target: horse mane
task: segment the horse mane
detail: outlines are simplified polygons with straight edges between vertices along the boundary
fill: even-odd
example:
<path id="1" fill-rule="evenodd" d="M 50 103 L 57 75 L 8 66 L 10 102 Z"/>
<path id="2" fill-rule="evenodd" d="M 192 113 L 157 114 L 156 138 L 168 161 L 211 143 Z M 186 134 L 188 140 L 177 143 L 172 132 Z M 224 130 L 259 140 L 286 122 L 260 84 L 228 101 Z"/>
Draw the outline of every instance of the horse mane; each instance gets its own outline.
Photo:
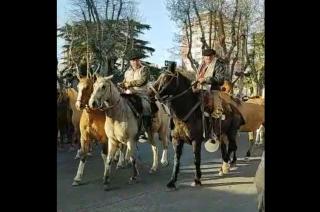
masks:
<path id="1" fill-rule="evenodd" d="M 192 82 L 193 81 L 196 79 L 196 74 L 195 72 L 187 71 L 181 69 L 177 69 L 176 72 L 177 72 L 186 78 L 190 81 Z"/>
<path id="2" fill-rule="evenodd" d="M 72 99 L 76 100 L 77 96 L 77 91 L 73 88 L 67 88 L 65 89 L 67 96 L 71 99 Z"/>
<path id="3" fill-rule="evenodd" d="M 242 101 L 238 98 L 234 97 L 235 96 L 230 95 L 230 98 L 235 102 L 237 103 L 235 104 L 239 105 L 237 106 L 242 105 Z"/>

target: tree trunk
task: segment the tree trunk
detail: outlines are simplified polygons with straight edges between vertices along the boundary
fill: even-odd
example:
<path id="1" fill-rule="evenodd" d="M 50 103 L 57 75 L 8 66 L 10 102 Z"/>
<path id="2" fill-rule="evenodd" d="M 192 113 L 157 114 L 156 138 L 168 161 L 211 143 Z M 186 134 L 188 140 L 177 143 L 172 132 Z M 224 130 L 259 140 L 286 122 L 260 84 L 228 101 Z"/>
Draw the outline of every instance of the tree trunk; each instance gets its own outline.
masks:
<path id="1" fill-rule="evenodd" d="M 191 2 L 193 3 L 193 7 L 194 9 L 198 20 L 199 26 L 201 33 L 202 37 L 201 38 L 202 45 L 202 49 L 207 48 L 208 48 L 208 45 L 206 41 L 204 30 L 201 22 L 201 18 L 199 14 L 198 7 L 197 9 L 196 1 L 194 0 Z"/>
<path id="2" fill-rule="evenodd" d="M 238 0 L 236 0 L 235 10 L 233 14 L 233 17 L 231 23 L 231 37 L 232 43 L 230 48 L 226 57 L 227 57 L 230 62 L 230 58 L 236 45 L 237 40 L 236 35 L 235 28 L 236 22 L 236 18 L 238 11 Z M 239 19 L 240 21 L 240 18 Z"/>
<path id="3" fill-rule="evenodd" d="M 120 4 L 117 16 L 117 22 L 119 20 L 122 9 L 123 5 L 123 0 L 120 0 Z"/>
<path id="4" fill-rule="evenodd" d="M 123 74 L 124 70 L 124 57 L 127 50 L 129 37 L 130 31 L 130 27 L 129 20 L 127 17 L 127 34 L 125 42 L 125 47 L 123 51 L 122 58 L 121 67 L 121 71 Z"/>
<path id="5" fill-rule="evenodd" d="M 224 24 L 224 20 L 222 11 L 219 11 L 219 29 L 218 27 L 219 35 L 219 40 L 220 44 L 223 49 L 223 53 L 224 55 L 222 56 L 226 56 L 227 54 L 227 49 L 225 41 L 225 35 Z"/>
<path id="6" fill-rule="evenodd" d="M 105 19 L 108 20 L 108 12 L 109 0 L 106 0 L 106 4 L 105 15 Z"/>
<path id="7" fill-rule="evenodd" d="M 213 19 L 212 15 L 213 17 L 213 13 L 211 10 L 209 13 L 209 48 L 212 48 L 212 23 L 213 25 L 212 21 L 213 23 L 212 17 Z"/>
<path id="8" fill-rule="evenodd" d="M 111 20 L 114 20 L 114 18 L 115 6 L 117 5 L 113 4 L 112 7 L 112 13 Z"/>
<path id="9" fill-rule="evenodd" d="M 237 38 L 236 41 L 236 45 L 237 49 L 235 57 L 233 59 L 231 67 L 231 72 L 230 81 L 232 81 L 232 76 L 233 78 L 235 64 L 238 60 L 239 51 L 240 47 L 239 33 L 241 18 L 241 12 L 239 16 L 238 26 L 238 30 L 236 35 L 233 35 Z"/>
<path id="10" fill-rule="evenodd" d="M 190 15 L 188 11 L 187 14 L 187 20 L 188 22 L 185 21 L 186 30 L 186 34 L 188 39 L 188 50 L 187 57 L 189 60 L 192 68 L 196 73 L 197 69 L 197 68 L 194 63 L 194 58 L 193 60 L 191 52 L 192 46 L 192 28 L 191 24 Z"/>
<path id="11" fill-rule="evenodd" d="M 217 14 L 217 11 L 214 11 L 214 21 L 213 19 L 214 27 L 214 41 L 218 40 L 217 39 L 217 30 L 218 32 L 217 25 L 218 25 L 217 22 L 217 16 L 216 18 Z M 212 46 L 214 49 L 214 43 L 213 41 L 213 46 Z"/>

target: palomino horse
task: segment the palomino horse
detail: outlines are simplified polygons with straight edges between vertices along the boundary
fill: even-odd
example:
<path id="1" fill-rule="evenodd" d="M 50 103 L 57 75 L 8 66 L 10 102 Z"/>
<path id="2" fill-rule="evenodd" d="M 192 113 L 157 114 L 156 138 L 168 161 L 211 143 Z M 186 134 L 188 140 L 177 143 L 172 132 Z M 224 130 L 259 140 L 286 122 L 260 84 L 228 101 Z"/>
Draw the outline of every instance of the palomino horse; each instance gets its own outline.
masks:
<path id="1" fill-rule="evenodd" d="M 102 145 L 102 150 L 105 155 L 108 151 L 108 140 L 104 129 L 105 121 L 105 115 L 103 111 L 90 109 L 88 106 L 88 102 L 90 97 L 93 90 L 94 78 L 92 77 L 79 77 L 78 90 L 78 94 L 77 99 L 75 105 L 78 110 L 82 110 L 82 113 L 80 121 L 80 132 L 81 136 L 80 141 L 81 147 L 79 157 L 80 155 L 80 160 L 77 173 L 74 179 L 73 185 L 75 186 L 80 184 L 82 177 L 86 160 L 89 150 L 90 143 L 95 139 L 99 141 Z"/>
<path id="2" fill-rule="evenodd" d="M 118 88 L 113 83 L 111 80 L 113 76 L 109 76 L 107 77 L 98 77 L 94 85 L 94 89 L 89 101 L 89 107 L 93 109 L 101 109 L 105 110 L 106 121 L 105 124 L 105 131 L 109 140 L 108 145 L 108 154 L 102 153 L 102 158 L 103 156 L 105 164 L 104 179 L 104 185 L 105 189 L 108 189 L 110 185 L 110 179 L 109 179 L 111 171 L 110 166 L 116 152 L 120 144 L 127 144 L 127 155 L 132 163 L 133 170 L 133 174 L 129 181 L 131 183 L 137 182 L 138 170 L 136 162 L 136 144 L 139 132 L 139 121 L 135 114 L 128 104 L 128 99 L 122 96 Z M 158 169 L 158 149 L 153 139 L 152 132 L 148 131 L 148 140 L 152 146 L 153 158 L 153 164 L 150 171 L 152 173 Z"/>
<path id="3" fill-rule="evenodd" d="M 161 100 L 170 102 L 170 106 L 174 114 L 174 131 L 172 136 L 173 140 L 172 141 L 175 154 L 173 170 L 171 178 L 167 186 L 170 190 L 176 189 L 175 183 L 176 183 L 178 175 L 183 146 L 185 142 L 192 145 L 194 156 L 194 162 L 196 169 L 195 177 L 192 186 L 202 185 L 200 180 L 201 176 L 200 164 L 201 144 L 203 140 L 203 136 L 202 115 L 200 107 L 200 103 L 198 94 L 193 93 L 192 90 L 191 80 L 178 71 L 175 70 L 175 65 L 171 65 L 168 72 L 162 73 L 154 84 L 154 88 L 157 92 L 157 96 Z M 219 135 L 223 134 L 226 135 L 229 141 L 229 147 L 227 153 L 226 146 L 222 139 L 221 147 L 223 162 L 222 170 L 225 173 L 229 167 L 227 165 L 230 160 L 230 156 L 229 151 L 234 151 L 236 147 L 236 139 L 237 131 L 241 123 L 241 117 L 239 113 L 234 112 L 234 113 L 226 115 L 226 119 L 221 122 L 221 128 L 215 126 L 215 132 Z"/>

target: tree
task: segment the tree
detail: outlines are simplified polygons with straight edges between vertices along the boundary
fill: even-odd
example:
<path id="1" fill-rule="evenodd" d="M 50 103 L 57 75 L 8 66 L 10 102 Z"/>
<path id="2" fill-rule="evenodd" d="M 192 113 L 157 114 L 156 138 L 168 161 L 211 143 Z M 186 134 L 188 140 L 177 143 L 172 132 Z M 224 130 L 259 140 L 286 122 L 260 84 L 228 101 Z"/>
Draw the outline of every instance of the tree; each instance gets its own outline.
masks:
<path id="1" fill-rule="evenodd" d="M 101 67 L 100 74 L 107 75 L 118 71 L 123 72 L 124 68 L 128 62 L 126 58 L 127 53 L 132 49 L 138 49 L 145 58 L 151 53 L 155 51 L 153 48 L 148 46 L 148 42 L 138 38 L 141 33 L 145 30 L 149 30 L 151 26 L 135 21 L 136 11 L 132 0 L 109 0 L 105 1 L 99 0 L 73 0 L 73 14 L 74 16 L 72 24 L 66 24 L 58 29 L 58 36 L 62 37 L 67 43 L 62 47 L 65 55 L 64 60 L 70 70 L 77 71 L 80 64 L 85 62 L 89 71 L 91 66 Z"/>
<path id="2" fill-rule="evenodd" d="M 167 0 L 167 8 L 170 13 L 171 19 L 176 22 L 182 33 L 182 37 L 186 38 L 179 41 L 184 41 L 188 51 L 187 56 L 194 71 L 198 65 L 191 54 L 194 47 L 192 44 L 194 32 L 200 31 L 200 38 L 202 45 L 202 49 L 207 48 L 215 48 L 219 56 L 224 60 L 226 67 L 227 73 L 229 73 L 229 79 L 234 85 L 238 80 L 245 75 L 239 75 L 235 80 L 233 80 L 235 64 L 239 61 L 241 62 L 241 71 L 244 72 L 250 68 L 250 76 L 247 73 L 245 76 L 250 77 L 252 84 L 257 82 L 261 88 L 262 70 L 258 64 L 264 64 L 264 46 L 259 46 L 258 43 L 264 43 L 260 40 L 264 39 L 264 2 L 261 0 Z M 260 41 L 258 42 L 256 36 L 253 40 L 253 35 L 259 35 Z"/>

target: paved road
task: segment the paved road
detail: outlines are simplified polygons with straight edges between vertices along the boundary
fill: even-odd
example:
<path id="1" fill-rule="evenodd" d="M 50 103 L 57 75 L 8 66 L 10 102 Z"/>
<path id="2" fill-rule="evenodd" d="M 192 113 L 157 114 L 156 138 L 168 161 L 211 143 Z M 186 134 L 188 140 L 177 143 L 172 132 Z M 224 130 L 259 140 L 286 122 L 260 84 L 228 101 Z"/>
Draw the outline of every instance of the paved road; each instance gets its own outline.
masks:
<path id="1" fill-rule="evenodd" d="M 218 176 L 218 170 L 221 164 L 220 152 L 210 153 L 206 152 L 202 145 L 202 161 L 201 165 L 202 173 L 202 182 L 203 186 L 195 188 L 189 185 L 192 183 L 194 170 L 192 149 L 190 145 L 185 145 L 183 151 L 181 162 L 181 171 L 179 175 L 177 184 L 178 190 L 173 192 L 167 192 L 165 186 L 169 179 L 171 174 L 173 157 L 172 146 L 169 146 L 169 158 L 170 166 L 160 169 L 158 173 L 151 175 L 147 173 L 151 165 L 152 156 L 151 147 L 147 144 L 139 144 L 140 166 L 140 171 L 142 178 L 140 183 L 128 186 L 127 182 L 131 173 L 131 169 L 116 170 L 111 179 L 112 189 L 104 192 L 102 183 L 103 169 L 103 163 L 100 153 L 100 147 L 95 147 L 93 155 L 87 162 L 85 167 L 83 181 L 84 185 L 77 187 L 71 187 L 77 168 L 78 162 L 73 159 L 75 152 L 61 151 L 57 151 L 57 207 L 59 212 L 85 212 L 98 211 L 96 212 L 117 211 L 121 212 L 130 211 L 135 211 L 139 212 L 146 211 L 177 211 L 252 212 L 257 211 L 257 198 L 255 185 L 253 180 L 260 158 L 253 159 L 249 162 L 245 162 L 243 158 L 248 147 L 247 138 L 247 134 L 241 134 L 239 138 L 238 147 L 238 155 L 239 159 L 236 167 L 232 168 L 230 173 L 223 177 Z M 260 154 L 259 148 L 256 152 Z"/>

